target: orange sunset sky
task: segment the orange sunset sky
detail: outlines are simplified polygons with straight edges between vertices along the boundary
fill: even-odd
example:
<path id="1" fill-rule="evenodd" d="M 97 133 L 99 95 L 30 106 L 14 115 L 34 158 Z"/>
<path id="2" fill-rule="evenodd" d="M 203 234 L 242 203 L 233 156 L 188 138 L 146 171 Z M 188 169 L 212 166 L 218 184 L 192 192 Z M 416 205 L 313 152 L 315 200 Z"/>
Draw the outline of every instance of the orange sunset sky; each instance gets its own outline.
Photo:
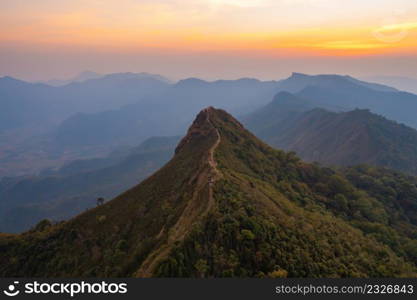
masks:
<path id="1" fill-rule="evenodd" d="M 0 0 L 0 76 L 9 75 L 28 80 L 36 80 L 67 77 L 86 69 L 103 73 L 129 71 L 134 72 L 144 71 L 163 74 L 173 79 L 194 76 L 210 79 L 220 78 L 255 77 L 266 79 L 277 79 L 293 71 L 312 73 L 339 73 L 357 75 L 399 75 L 417 77 L 417 1 L 412 0 L 256 0 L 37 0 Z"/>

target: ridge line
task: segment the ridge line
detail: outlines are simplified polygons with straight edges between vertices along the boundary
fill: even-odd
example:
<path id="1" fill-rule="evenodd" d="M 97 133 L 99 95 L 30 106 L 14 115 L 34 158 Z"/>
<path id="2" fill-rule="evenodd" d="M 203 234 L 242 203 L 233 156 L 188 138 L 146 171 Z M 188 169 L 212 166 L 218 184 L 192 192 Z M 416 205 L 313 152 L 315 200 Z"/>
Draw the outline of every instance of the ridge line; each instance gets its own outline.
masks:
<path id="1" fill-rule="evenodd" d="M 204 110 L 206 113 L 206 120 L 216 132 L 217 138 L 214 144 L 209 148 L 207 161 L 209 168 L 209 170 L 201 172 L 197 178 L 197 182 L 200 181 L 201 183 L 197 185 L 192 197 L 174 226 L 169 231 L 173 232 L 167 236 L 167 239 L 159 249 L 155 252 L 151 251 L 135 273 L 135 276 L 140 277 L 151 277 L 155 269 L 162 260 L 167 257 L 175 242 L 183 240 L 187 232 L 181 229 L 182 219 L 190 216 L 191 212 L 190 211 L 198 196 L 206 185 L 208 180 L 208 198 L 207 205 L 203 212 L 197 217 L 199 219 L 207 214 L 214 205 L 213 188 L 213 184 L 222 176 L 220 171 L 217 168 L 217 164 L 214 158 L 214 153 L 221 141 L 221 136 L 219 131 L 212 122 L 209 117 L 209 108 Z M 162 235 L 165 228 L 163 228 L 158 236 Z"/>

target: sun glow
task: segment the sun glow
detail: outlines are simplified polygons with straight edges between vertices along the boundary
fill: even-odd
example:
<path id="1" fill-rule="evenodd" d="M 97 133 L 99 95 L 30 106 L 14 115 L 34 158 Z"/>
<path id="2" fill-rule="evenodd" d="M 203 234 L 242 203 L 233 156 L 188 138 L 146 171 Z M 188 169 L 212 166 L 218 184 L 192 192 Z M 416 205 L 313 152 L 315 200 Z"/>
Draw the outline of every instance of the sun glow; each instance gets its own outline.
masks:
<path id="1" fill-rule="evenodd" d="M 197 51 L 236 51 L 295 54 L 299 53 L 327 55 L 332 52 L 338 55 L 354 55 L 386 53 L 411 53 L 417 48 L 417 25 L 415 21 L 417 14 L 417 2 L 407 0 L 409 8 L 403 15 L 386 18 L 392 11 L 382 9 L 383 5 L 377 7 L 371 3 L 355 0 L 349 3 L 334 5 L 338 1 L 322 0 L 193 0 L 149 1 L 121 0 L 93 1 L 89 2 L 78 0 L 67 2 L 47 0 L 39 0 L 37 5 L 19 0 L 4 0 L 6 4 L 0 4 L 0 26 L 0 40 L 2 44 L 24 43 L 28 45 L 55 45 L 111 49 L 116 48 L 132 51 L 136 49 L 151 48 L 169 49 L 188 52 Z M 381 0 L 377 3 L 389 3 L 389 0 Z"/>

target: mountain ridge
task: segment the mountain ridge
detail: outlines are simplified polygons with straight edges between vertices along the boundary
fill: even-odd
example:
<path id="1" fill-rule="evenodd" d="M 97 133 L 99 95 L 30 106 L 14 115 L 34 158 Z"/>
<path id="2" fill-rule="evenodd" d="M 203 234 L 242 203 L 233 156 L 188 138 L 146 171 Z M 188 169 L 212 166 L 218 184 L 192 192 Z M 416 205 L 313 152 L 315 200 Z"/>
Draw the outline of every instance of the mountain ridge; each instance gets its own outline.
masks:
<path id="1" fill-rule="evenodd" d="M 200 135 L 205 124 L 209 124 L 212 128 L 210 130 L 215 132 L 216 138 L 215 142 L 209 147 L 206 159 L 209 167 L 206 175 L 204 171 L 199 173 L 199 177 L 195 179 L 200 184 L 204 185 L 208 180 L 208 195 L 207 206 L 204 212 L 198 217 L 203 218 L 214 205 L 213 192 L 213 184 L 221 177 L 221 173 L 217 168 L 217 164 L 214 159 L 214 152 L 220 143 L 221 139 L 220 133 L 213 125 L 210 120 L 210 114 L 214 111 L 214 107 L 209 107 L 202 110 L 198 115 L 196 119 L 190 128 L 187 134 L 181 141 L 175 150 L 175 154 L 180 153 L 184 147 L 186 147 L 190 140 L 195 138 L 195 135 Z M 172 248 L 174 243 L 183 239 L 186 233 L 181 228 L 186 224 L 190 224 L 190 221 L 186 221 L 192 213 L 193 203 L 198 196 L 197 191 L 205 187 L 197 186 L 196 190 L 193 194 L 191 201 L 190 201 L 175 225 L 169 230 L 174 232 L 169 238 L 166 247 L 161 248 L 155 253 L 151 253 L 143 263 L 140 268 L 136 273 L 135 276 L 140 277 L 150 277 L 160 260 L 166 256 Z M 195 215 L 192 219 L 196 217 Z"/>
<path id="2" fill-rule="evenodd" d="M 309 101 L 291 94 L 285 94 L 279 93 L 273 102 L 256 112 L 248 116 L 244 120 L 245 124 L 261 138 L 268 142 L 272 146 L 289 151 L 296 151 L 299 156 L 308 161 L 317 161 L 326 165 L 349 166 L 367 163 L 373 165 L 390 168 L 411 174 L 417 175 L 417 131 L 411 127 L 389 120 L 366 109 L 356 109 L 351 111 L 333 112 L 326 107 L 320 107 Z"/>
<path id="3" fill-rule="evenodd" d="M 417 209 L 412 199 L 383 198 L 378 189 L 372 198 L 364 188 L 360 189 L 341 173 L 302 162 L 294 154 L 276 150 L 259 140 L 224 110 L 209 108 L 200 112 L 177 148 L 174 156 L 166 165 L 139 184 L 110 201 L 61 224 L 53 225 L 43 222 L 29 232 L 19 235 L 0 235 L 0 246 L 4 254 L 0 259 L 0 276 L 109 277 L 287 277 L 347 277 L 416 276 L 415 259 L 412 254 L 416 245 L 412 237 L 417 231 L 417 220 L 407 217 L 406 213 L 412 215 Z M 409 178 L 410 183 L 417 194 L 417 182 Z M 381 233 L 385 231 L 391 232 L 389 238 Z M 405 204 L 408 208 L 405 213 L 402 209 Z M 394 187 L 399 193 L 402 187 Z"/>
<path id="4" fill-rule="evenodd" d="M 187 126 L 201 109 L 210 105 L 225 109 L 236 115 L 243 115 L 251 112 L 266 104 L 280 91 L 295 91 L 300 97 L 308 99 L 316 105 L 336 111 L 344 111 L 356 108 L 368 108 L 391 119 L 416 127 L 415 117 L 412 112 L 417 110 L 415 95 L 398 92 L 381 91 L 389 88 L 377 86 L 347 76 L 331 75 L 311 75 L 299 74 L 280 81 L 260 81 L 255 79 L 221 80 L 210 82 L 197 79 L 170 84 L 154 79 L 147 80 L 129 79 L 138 75 L 126 73 L 116 73 L 105 78 L 92 80 L 58 88 L 28 85 L 18 90 L 0 88 L 0 98 L 5 101 L 0 112 L 0 133 L 5 141 L 0 147 L 0 154 L 6 152 L 0 159 L 3 166 L 0 170 L 0 176 L 26 175 L 37 172 L 43 167 L 57 167 L 65 160 L 105 155 L 111 148 L 121 144 L 132 145 L 151 136 L 162 136 L 179 135 L 186 131 Z M 6 155 L 11 147 L 18 156 Z M 64 153 L 70 153 L 70 159 Z"/>

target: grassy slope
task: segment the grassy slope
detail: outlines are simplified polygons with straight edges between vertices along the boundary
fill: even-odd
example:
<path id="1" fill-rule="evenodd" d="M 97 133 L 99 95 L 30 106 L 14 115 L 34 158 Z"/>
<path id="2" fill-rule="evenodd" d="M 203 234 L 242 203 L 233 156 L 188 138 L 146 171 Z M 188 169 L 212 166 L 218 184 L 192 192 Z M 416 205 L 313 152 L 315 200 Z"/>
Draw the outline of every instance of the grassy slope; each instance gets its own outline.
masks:
<path id="1" fill-rule="evenodd" d="M 159 171 L 139 185 L 106 204 L 83 214 L 68 222 L 50 227 L 46 224 L 40 224 L 36 231 L 20 235 L 3 235 L 0 239 L 0 276 L 11 276 L 241 276 L 278 277 L 287 276 L 332 277 L 355 276 L 415 276 L 414 244 L 417 234 L 416 225 L 401 214 L 401 205 L 394 198 L 390 204 L 376 194 L 372 196 L 354 186 L 340 173 L 301 162 L 292 154 L 273 149 L 259 141 L 228 114 L 220 110 L 209 109 L 200 113 L 187 135 L 178 146 L 174 159 Z M 214 149 L 215 166 L 209 161 Z M 381 234 L 384 230 L 394 237 L 387 238 Z"/>
<path id="2" fill-rule="evenodd" d="M 342 216 L 341 209 L 333 209 L 334 195 L 317 192 L 322 184 L 330 187 L 332 179 L 338 183 L 333 171 L 320 168 L 301 162 L 291 154 L 272 149 L 259 141 L 226 114 L 220 112 L 216 114 L 215 123 L 223 139 L 215 155 L 224 178 L 215 185 L 216 209 L 197 227 L 186 241 L 173 250 L 169 258 L 160 264 L 156 274 L 160 276 L 260 276 L 297 276 L 320 277 L 360 276 L 364 277 L 397 276 L 414 276 L 415 266 L 411 263 L 406 263 L 387 246 L 370 235 L 366 235 L 355 226 L 354 221 L 361 221 L 367 224 L 378 224 L 378 214 L 384 214 L 382 207 L 376 200 L 369 198 L 358 200 L 358 195 L 365 196 L 345 180 L 337 194 L 350 198 L 351 205 L 368 203 L 373 206 L 377 216 L 366 215 L 369 211 L 356 207 L 351 208 L 358 217 Z M 416 232 L 416 228 L 410 225 L 411 230 Z"/>

